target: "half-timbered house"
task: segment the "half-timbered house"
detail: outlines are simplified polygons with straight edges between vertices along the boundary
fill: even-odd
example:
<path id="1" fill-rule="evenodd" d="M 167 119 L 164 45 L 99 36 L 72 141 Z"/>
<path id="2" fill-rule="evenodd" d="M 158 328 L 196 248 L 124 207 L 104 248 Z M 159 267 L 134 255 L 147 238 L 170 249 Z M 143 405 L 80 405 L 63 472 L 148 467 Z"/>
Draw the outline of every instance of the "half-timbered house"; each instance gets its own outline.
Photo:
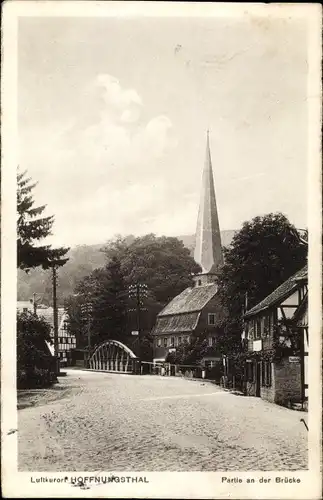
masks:
<path id="1" fill-rule="evenodd" d="M 285 404 L 289 402 L 303 402 L 307 395 L 306 386 L 307 374 L 306 376 L 307 365 L 304 361 L 304 353 L 308 352 L 307 319 L 307 265 L 283 283 L 262 301 L 247 312 L 244 317 L 245 321 L 245 333 L 248 349 L 248 354 L 245 366 L 245 390 L 248 395 L 257 396 L 275 403 Z"/>
<path id="2" fill-rule="evenodd" d="M 76 347 L 76 339 L 75 335 L 69 332 L 68 325 L 69 318 L 67 312 L 62 308 L 58 308 L 58 354 L 61 366 L 68 366 L 73 364 L 72 352 Z M 53 311 L 53 307 L 47 307 L 45 308 L 40 308 L 37 312 L 38 316 L 43 317 L 49 324 L 51 328 L 50 334 L 52 342 L 54 343 L 54 332 Z"/>

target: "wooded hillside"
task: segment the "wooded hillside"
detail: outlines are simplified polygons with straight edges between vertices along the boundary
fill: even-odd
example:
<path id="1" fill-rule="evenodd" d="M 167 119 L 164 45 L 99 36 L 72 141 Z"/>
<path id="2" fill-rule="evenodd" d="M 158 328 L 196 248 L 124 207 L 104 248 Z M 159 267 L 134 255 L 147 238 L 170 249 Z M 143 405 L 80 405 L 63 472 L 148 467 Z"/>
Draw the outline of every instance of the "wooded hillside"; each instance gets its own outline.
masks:
<path id="1" fill-rule="evenodd" d="M 95 269 L 101 267 L 105 264 L 105 255 L 102 250 L 106 243 L 92 245 L 83 245 L 72 248 L 68 254 L 69 260 L 63 267 L 58 270 L 58 293 L 59 305 L 63 305 L 65 298 L 72 294 L 76 286 L 84 277 L 88 275 Z M 29 300 L 34 292 L 38 301 L 50 305 L 52 300 L 51 275 L 50 271 L 37 268 L 31 269 L 28 274 L 22 270 L 18 270 L 18 300 Z M 193 254 L 195 239 L 195 235 L 184 235 L 178 237 Z M 234 230 L 221 231 L 222 243 L 224 247 L 230 244 L 235 232 Z"/>

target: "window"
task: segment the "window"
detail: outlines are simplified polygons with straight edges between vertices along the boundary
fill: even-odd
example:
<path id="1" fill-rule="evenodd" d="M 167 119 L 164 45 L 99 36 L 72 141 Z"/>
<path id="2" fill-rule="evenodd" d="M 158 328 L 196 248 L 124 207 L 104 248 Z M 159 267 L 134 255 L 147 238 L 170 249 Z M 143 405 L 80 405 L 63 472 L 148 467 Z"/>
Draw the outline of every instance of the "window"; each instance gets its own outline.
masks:
<path id="1" fill-rule="evenodd" d="M 216 337 L 209 337 L 208 340 L 209 347 L 212 347 L 216 345 Z"/>
<path id="2" fill-rule="evenodd" d="M 201 286 L 201 280 L 198 280 L 198 286 Z"/>
<path id="3" fill-rule="evenodd" d="M 161 338 L 157 338 L 157 347 L 161 347 L 162 343 L 162 339 Z"/>
<path id="4" fill-rule="evenodd" d="M 28 312 L 28 308 L 24 307 L 23 310 L 23 312 Z"/>
<path id="5" fill-rule="evenodd" d="M 257 319 L 255 323 L 255 339 L 259 339 L 261 336 L 261 320 L 259 319 Z"/>
<path id="6" fill-rule="evenodd" d="M 208 316 L 208 325 L 214 326 L 215 324 L 215 314 L 213 313 L 209 313 Z"/>
<path id="7" fill-rule="evenodd" d="M 179 346 L 182 342 L 182 338 L 180 335 L 178 338 L 178 344 Z"/>
<path id="8" fill-rule="evenodd" d="M 270 387 L 271 385 L 271 366 L 272 366 L 271 362 L 265 361 L 263 361 L 262 364 L 262 386 L 266 387 Z"/>
<path id="9" fill-rule="evenodd" d="M 173 346 L 175 345 L 175 338 L 173 337 L 171 337 L 171 341 L 170 345 Z"/>
<path id="10" fill-rule="evenodd" d="M 166 336 L 164 339 L 164 347 L 167 347 L 167 340 L 168 340 Z"/>
<path id="11" fill-rule="evenodd" d="M 271 313 L 269 313 L 266 318 L 267 322 L 266 320 L 265 329 L 266 327 L 265 336 L 267 337 L 271 336 L 270 335 L 272 324 L 272 318 Z"/>

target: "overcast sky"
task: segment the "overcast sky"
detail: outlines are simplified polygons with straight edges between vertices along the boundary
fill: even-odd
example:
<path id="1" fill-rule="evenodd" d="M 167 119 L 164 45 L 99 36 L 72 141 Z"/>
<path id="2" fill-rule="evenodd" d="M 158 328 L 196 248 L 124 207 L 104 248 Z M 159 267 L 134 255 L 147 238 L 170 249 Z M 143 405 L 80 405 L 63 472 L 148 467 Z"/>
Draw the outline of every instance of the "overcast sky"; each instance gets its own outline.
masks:
<path id="1" fill-rule="evenodd" d="M 35 194 L 37 204 L 48 203 L 48 214 L 55 214 L 53 243 L 69 245 L 104 242 L 115 234 L 144 234 L 150 232 L 169 235 L 191 234 L 195 232 L 201 179 L 205 153 L 206 129 L 210 127 L 210 143 L 221 229 L 238 229 L 245 220 L 273 211 L 282 211 L 300 228 L 306 227 L 307 127 L 306 88 L 307 78 L 307 45 L 305 23 L 296 19 L 224 18 L 129 19 L 95 18 L 20 18 L 18 51 L 19 163 L 38 183 Z"/>

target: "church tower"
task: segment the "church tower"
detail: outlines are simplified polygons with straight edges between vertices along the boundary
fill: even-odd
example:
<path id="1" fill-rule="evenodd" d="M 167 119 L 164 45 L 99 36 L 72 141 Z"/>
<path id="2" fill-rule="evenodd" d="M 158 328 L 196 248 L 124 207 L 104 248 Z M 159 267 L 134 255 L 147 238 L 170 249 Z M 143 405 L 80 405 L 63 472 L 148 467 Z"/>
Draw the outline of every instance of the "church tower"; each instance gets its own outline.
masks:
<path id="1" fill-rule="evenodd" d="M 194 256 L 195 261 L 202 267 L 202 273 L 193 277 L 197 286 L 203 285 L 214 282 L 218 268 L 223 264 L 223 257 L 220 230 L 217 209 L 211 158 L 209 139 L 209 130 L 207 133 L 206 154 L 202 180 L 202 184 L 196 234 L 196 242 Z"/>

